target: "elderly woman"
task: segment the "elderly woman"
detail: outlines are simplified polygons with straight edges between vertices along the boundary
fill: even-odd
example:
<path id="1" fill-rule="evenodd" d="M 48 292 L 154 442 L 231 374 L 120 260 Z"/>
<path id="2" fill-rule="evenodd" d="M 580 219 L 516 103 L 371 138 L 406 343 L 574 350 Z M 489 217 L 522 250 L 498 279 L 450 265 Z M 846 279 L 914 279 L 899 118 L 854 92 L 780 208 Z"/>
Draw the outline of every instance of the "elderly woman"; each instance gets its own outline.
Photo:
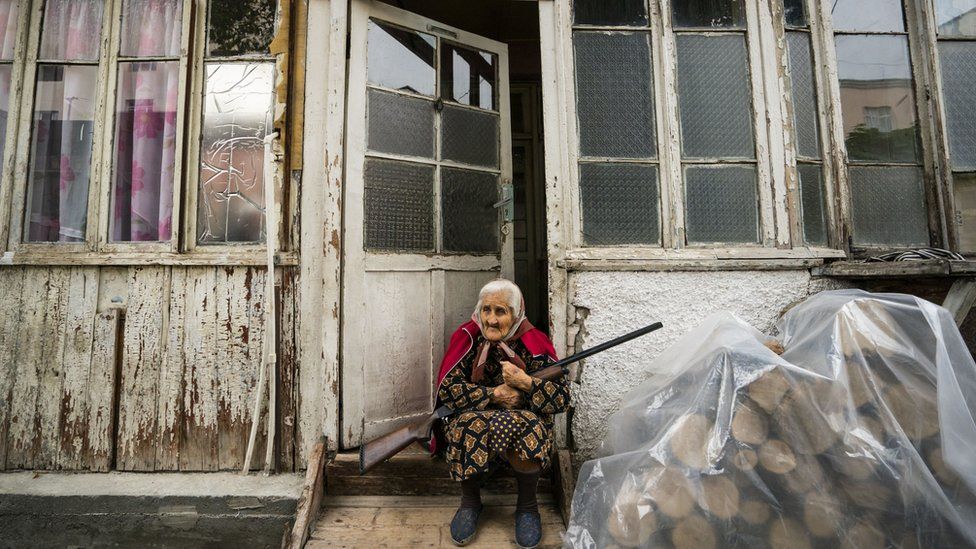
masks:
<path id="1" fill-rule="evenodd" d="M 456 411 L 442 430 L 447 445 L 445 454 L 451 477 L 461 483 L 462 494 L 460 506 L 451 523 L 452 539 L 456 545 L 464 545 L 474 538 L 481 509 L 480 487 L 486 475 L 500 467 L 511 467 L 517 480 L 518 496 L 515 517 L 515 535 L 517 544 L 523 548 L 536 547 L 541 540 L 542 530 L 536 498 L 537 483 L 541 473 L 549 465 L 552 442 L 553 415 L 564 411 L 569 402 L 568 384 L 565 380 L 543 381 L 530 375 L 556 359 L 555 351 L 549 339 L 526 320 L 521 290 L 513 283 L 500 278 L 482 287 L 472 319 L 454 333 L 441 367 L 437 400 Z"/>

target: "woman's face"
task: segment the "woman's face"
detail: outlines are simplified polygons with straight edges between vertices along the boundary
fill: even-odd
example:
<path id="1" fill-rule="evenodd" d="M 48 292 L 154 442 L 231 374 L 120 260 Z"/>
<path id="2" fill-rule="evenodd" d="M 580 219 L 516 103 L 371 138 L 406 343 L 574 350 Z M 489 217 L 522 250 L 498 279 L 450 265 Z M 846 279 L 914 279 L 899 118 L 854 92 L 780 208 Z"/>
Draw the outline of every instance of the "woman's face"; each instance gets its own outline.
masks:
<path id="1" fill-rule="evenodd" d="M 509 306 L 507 296 L 501 292 L 484 296 L 480 313 L 483 332 L 486 339 L 494 342 L 501 341 L 505 335 L 509 333 L 513 320 L 512 311 Z"/>

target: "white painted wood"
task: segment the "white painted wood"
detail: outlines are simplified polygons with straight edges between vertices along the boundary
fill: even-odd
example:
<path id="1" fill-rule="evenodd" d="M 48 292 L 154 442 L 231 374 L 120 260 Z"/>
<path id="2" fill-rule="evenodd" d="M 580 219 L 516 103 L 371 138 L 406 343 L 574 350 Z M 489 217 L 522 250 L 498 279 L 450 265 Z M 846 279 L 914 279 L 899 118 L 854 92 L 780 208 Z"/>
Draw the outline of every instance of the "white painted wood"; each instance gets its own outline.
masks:
<path id="1" fill-rule="evenodd" d="M 40 364 L 41 346 L 29 343 L 41 341 L 44 337 L 44 320 L 48 294 L 45 288 L 50 269 L 39 268 L 37 269 L 26 269 L 22 292 L 22 304 L 32 304 L 28 307 L 24 307 L 17 330 L 16 341 L 17 349 L 14 363 L 16 370 L 13 392 L 18 397 L 11 400 L 7 441 L 6 469 L 20 468 L 29 469 L 34 468 L 34 458 L 36 451 L 37 429 L 35 424 L 37 404 L 42 368 Z"/>
<path id="2" fill-rule="evenodd" d="M 497 255 L 469 256 L 438 253 L 426 254 L 367 253 L 364 248 L 364 170 L 366 159 L 366 127 L 367 52 L 366 33 L 370 17 L 445 39 L 443 29 L 453 34 L 449 41 L 497 54 L 498 80 L 498 111 L 500 118 L 500 184 L 510 184 L 512 173 L 507 46 L 384 4 L 368 0 L 353 0 L 351 10 L 351 31 L 346 120 L 346 174 L 343 205 L 344 234 L 343 249 L 342 395 L 343 399 L 341 443 L 344 447 L 359 445 L 363 439 L 385 433 L 395 426 L 429 412 L 433 394 L 433 373 L 442 357 L 447 318 L 445 308 L 452 292 L 471 291 L 469 283 L 462 289 L 451 287 L 454 272 L 480 274 L 480 280 L 497 276 L 498 270 L 510 277 L 514 271 L 514 237 L 511 224 L 500 223 L 501 252 Z M 435 217 L 436 247 L 441 250 L 440 214 Z M 439 212 L 439 183 L 434 186 L 435 212 Z M 453 162 L 424 161 L 437 170 Z M 440 131 L 435 132 L 435 150 L 440 150 Z"/>
<path id="3" fill-rule="evenodd" d="M 68 251 L 52 246 L 33 244 L 29 249 L 15 252 L 10 252 L 6 264 L 19 265 L 71 265 L 126 266 L 153 265 L 214 266 L 263 265 L 266 261 L 265 251 L 254 248 L 248 249 L 243 247 L 224 251 L 201 249 L 192 253 L 177 253 L 145 251 L 95 252 L 78 250 Z M 276 256 L 276 265 L 282 266 L 299 265 L 297 252 L 279 252 Z"/>
<path id="4" fill-rule="evenodd" d="M 156 411 L 157 419 L 156 469 L 166 471 L 179 471 L 180 461 L 181 429 L 184 399 L 182 382 L 185 368 L 184 343 L 184 327 L 187 321 L 187 301 L 188 267 L 177 266 L 170 269 L 170 287 L 167 298 L 168 306 L 168 324 L 170 328 L 165 332 L 166 344 L 161 363 Z"/>
<path id="5" fill-rule="evenodd" d="M 94 330 L 94 321 L 96 314 L 98 286 L 98 273 L 96 268 L 72 268 L 69 275 L 65 324 L 63 328 L 65 339 L 61 360 L 63 374 L 59 420 L 59 441 L 58 468 L 71 470 L 89 467 L 89 453 L 88 428 L 90 404 L 88 399 Z"/>
<path id="6" fill-rule="evenodd" d="M 0 467 L 6 462 L 9 437 L 8 433 L 11 423 L 13 389 L 18 371 L 16 358 L 19 347 L 19 329 L 26 311 L 21 307 L 26 268 L 0 268 L 0 299 L 5 305 L 0 312 L 0 364 L 10 365 L 0 369 Z"/>
<path id="7" fill-rule="evenodd" d="M 952 314 L 957 326 L 962 326 L 969 314 L 976 300 L 976 279 L 970 278 L 960 278 L 953 283 L 947 296 L 944 301 L 943 306 Z"/>
<path id="8" fill-rule="evenodd" d="M 17 144 L 22 134 L 20 130 L 21 110 L 24 102 L 13 98 L 22 98 L 25 92 L 25 81 L 24 76 L 27 46 L 30 36 L 35 36 L 28 32 L 19 32 L 14 50 L 8 106 L 7 126 L 5 135 L 0 135 L 0 139 L 5 139 L 4 155 L 0 160 L 2 169 L 0 177 L 0 252 L 13 247 L 8 241 L 11 223 L 17 223 L 16 216 L 12 219 L 13 209 L 11 202 L 17 184 L 16 180 L 19 174 L 27 173 L 15 169 L 18 149 Z M 32 12 L 29 0 L 18 0 L 19 9 L 17 29 L 28 29 Z"/>
<path id="9" fill-rule="evenodd" d="M 95 316 L 88 396 L 87 436 L 89 452 L 88 458 L 91 469 L 97 471 L 108 471 L 112 464 L 114 450 L 116 426 L 115 421 L 117 377 L 116 364 L 118 357 L 118 332 L 120 324 L 118 309 L 111 309 L 105 312 L 100 312 Z"/>

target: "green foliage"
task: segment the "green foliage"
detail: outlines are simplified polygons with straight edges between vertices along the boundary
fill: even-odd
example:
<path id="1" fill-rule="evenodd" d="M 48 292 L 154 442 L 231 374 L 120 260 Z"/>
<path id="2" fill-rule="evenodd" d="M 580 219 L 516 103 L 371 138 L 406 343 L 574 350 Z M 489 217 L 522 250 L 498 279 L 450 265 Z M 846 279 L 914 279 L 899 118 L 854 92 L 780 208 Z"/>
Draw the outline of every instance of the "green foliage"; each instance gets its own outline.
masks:
<path id="1" fill-rule="evenodd" d="M 210 3 L 209 36 L 209 55 L 218 56 L 237 55 L 251 53 L 267 53 L 273 35 L 277 0 L 215 0 Z"/>
<path id="2" fill-rule="evenodd" d="M 861 124 L 852 129 L 846 139 L 846 146 L 850 160 L 886 162 L 916 162 L 918 158 L 918 135 L 916 126 L 884 132 Z"/>

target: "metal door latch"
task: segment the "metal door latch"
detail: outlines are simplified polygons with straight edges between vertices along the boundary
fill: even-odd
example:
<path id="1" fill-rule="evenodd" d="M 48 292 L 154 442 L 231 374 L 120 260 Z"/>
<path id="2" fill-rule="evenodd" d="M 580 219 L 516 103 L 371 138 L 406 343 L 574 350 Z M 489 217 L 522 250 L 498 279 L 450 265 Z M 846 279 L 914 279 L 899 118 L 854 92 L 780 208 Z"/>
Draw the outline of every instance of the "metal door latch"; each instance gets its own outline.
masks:
<path id="1" fill-rule="evenodd" d="M 501 185 L 501 199 L 492 206 L 495 208 L 503 208 L 504 223 L 511 223 L 514 219 L 514 190 L 510 182 L 506 182 Z"/>

